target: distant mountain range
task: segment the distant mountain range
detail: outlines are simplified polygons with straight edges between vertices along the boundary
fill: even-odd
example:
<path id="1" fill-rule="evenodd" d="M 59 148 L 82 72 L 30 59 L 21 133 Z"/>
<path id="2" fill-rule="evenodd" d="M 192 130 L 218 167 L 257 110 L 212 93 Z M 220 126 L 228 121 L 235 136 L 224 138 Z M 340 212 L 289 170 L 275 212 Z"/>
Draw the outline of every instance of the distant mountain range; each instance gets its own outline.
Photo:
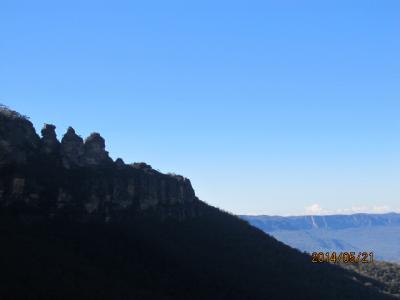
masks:
<path id="1" fill-rule="evenodd" d="M 242 215 L 241 218 L 247 221 L 252 225 L 273 236 L 284 243 L 300 250 L 308 252 L 321 251 L 372 251 L 377 259 L 395 262 L 400 262 L 400 214 L 396 213 L 378 214 L 361 214 L 343 215 L 329 215 L 325 216 L 317 215 L 284 217 L 278 216 L 264 216 L 266 215 L 252 216 Z"/>

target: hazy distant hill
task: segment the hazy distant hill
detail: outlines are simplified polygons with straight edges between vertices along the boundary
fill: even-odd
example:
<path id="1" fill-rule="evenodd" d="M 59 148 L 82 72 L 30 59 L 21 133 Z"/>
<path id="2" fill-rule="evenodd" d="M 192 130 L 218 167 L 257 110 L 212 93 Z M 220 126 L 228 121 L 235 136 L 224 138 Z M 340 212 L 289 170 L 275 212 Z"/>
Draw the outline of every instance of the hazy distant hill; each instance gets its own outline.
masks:
<path id="1" fill-rule="evenodd" d="M 316 216 L 294 216 L 290 217 L 270 216 L 241 216 L 241 218 L 246 220 L 253 225 L 272 235 L 279 240 L 291 246 L 301 250 L 309 252 L 318 251 L 373 251 L 378 259 L 389 261 L 400 262 L 400 214 L 394 213 L 386 214 L 364 214 L 342 215 Z"/>

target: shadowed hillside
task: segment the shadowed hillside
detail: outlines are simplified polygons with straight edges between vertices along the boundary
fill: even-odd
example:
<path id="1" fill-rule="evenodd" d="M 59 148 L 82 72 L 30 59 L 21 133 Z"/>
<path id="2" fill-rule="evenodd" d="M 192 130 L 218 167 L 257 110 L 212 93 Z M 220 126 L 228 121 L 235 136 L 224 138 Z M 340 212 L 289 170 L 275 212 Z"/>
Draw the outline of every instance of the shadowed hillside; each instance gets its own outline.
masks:
<path id="1" fill-rule="evenodd" d="M 382 284 L 377 281 L 338 267 L 325 264 L 312 264 L 309 256 L 287 246 L 236 217 L 205 204 L 196 197 L 189 180 L 181 176 L 161 174 L 144 163 L 127 165 L 122 160 L 112 161 L 105 150 L 105 142 L 99 134 L 93 134 L 84 141 L 70 128 L 60 142 L 56 139 L 53 125 L 43 127 L 41 138 L 37 135 L 31 123 L 23 116 L 4 108 L 0 112 L 0 264 L 0 299 L 245 299 L 392 299 L 380 291 Z"/>

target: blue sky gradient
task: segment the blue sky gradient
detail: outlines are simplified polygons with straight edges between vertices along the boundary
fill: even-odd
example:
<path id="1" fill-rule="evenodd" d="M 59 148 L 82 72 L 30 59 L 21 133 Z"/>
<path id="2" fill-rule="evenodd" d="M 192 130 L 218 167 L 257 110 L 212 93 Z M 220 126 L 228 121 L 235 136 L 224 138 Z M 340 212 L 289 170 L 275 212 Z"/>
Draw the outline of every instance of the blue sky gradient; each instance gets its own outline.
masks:
<path id="1" fill-rule="evenodd" d="M 108 1 L 1 1 L 0 6 L 0 102 L 30 117 L 39 131 L 44 122 L 56 124 L 60 139 L 70 124 L 84 137 L 96 130 L 106 138 L 107 148 L 113 158 L 122 157 L 126 162 L 145 161 L 164 172 L 177 172 L 190 178 L 199 197 L 209 203 L 235 213 L 270 214 L 302 214 L 308 206 L 315 213 L 398 210 L 400 206 L 400 1 Z"/>

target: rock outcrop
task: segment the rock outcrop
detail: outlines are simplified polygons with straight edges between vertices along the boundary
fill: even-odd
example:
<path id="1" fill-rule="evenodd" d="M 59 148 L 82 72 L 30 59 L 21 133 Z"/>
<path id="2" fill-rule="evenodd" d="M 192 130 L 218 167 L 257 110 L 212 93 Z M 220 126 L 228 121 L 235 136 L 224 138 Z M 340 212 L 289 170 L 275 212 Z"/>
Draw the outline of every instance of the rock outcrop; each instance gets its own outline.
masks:
<path id="1" fill-rule="evenodd" d="M 35 130 L 32 124 L 28 119 L 16 112 L 8 109 L 6 107 L 0 106 L 0 166 L 11 163 L 17 164 L 21 164 L 25 163 L 35 155 L 38 149 L 40 143 L 40 139 Z"/>
<path id="2" fill-rule="evenodd" d="M 68 127 L 66 134 L 63 137 L 61 141 L 61 155 L 63 164 L 65 168 L 78 167 L 83 166 L 84 146 L 83 139 L 75 133 L 75 131 L 72 127 Z"/>
<path id="3" fill-rule="evenodd" d="M 56 132 L 55 133 L 56 126 L 55 126 L 51 124 L 45 124 L 41 131 L 42 136 L 41 143 L 41 151 L 45 154 L 50 154 L 56 155 L 59 153 L 60 149 L 60 143 L 57 139 Z"/>
<path id="4" fill-rule="evenodd" d="M 111 162 L 111 158 L 110 160 L 108 153 L 105 149 L 105 140 L 101 136 L 99 133 L 93 133 L 87 138 L 86 139 L 84 145 L 84 164 L 89 165 L 98 165 L 103 163 L 107 163 Z"/>
<path id="5" fill-rule="evenodd" d="M 125 164 L 121 158 L 113 162 L 106 150 L 105 140 L 97 133 L 93 133 L 84 141 L 70 126 L 60 143 L 57 139 L 54 125 L 46 124 L 42 130 L 42 139 L 38 137 L 31 122 L 15 112 L 3 108 L 0 115 L 0 212 L 6 210 L 17 211 L 25 216 L 39 215 L 46 218 L 55 218 L 60 217 L 82 221 L 101 220 L 110 222 L 127 220 L 138 213 L 156 213 L 163 217 L 185 218 L 196 214 L 196 203 L 200 202 L 196 196 L 189 180 L 181 176 L 160 173 L 145 163 Z"/>
<path id="6" fill-rule="evenodd" d="M 120 169 L 124 167 L 125 165 L 124 161 L 120 158 L 117 158 L 115 162 L 116 167 Z"/>

